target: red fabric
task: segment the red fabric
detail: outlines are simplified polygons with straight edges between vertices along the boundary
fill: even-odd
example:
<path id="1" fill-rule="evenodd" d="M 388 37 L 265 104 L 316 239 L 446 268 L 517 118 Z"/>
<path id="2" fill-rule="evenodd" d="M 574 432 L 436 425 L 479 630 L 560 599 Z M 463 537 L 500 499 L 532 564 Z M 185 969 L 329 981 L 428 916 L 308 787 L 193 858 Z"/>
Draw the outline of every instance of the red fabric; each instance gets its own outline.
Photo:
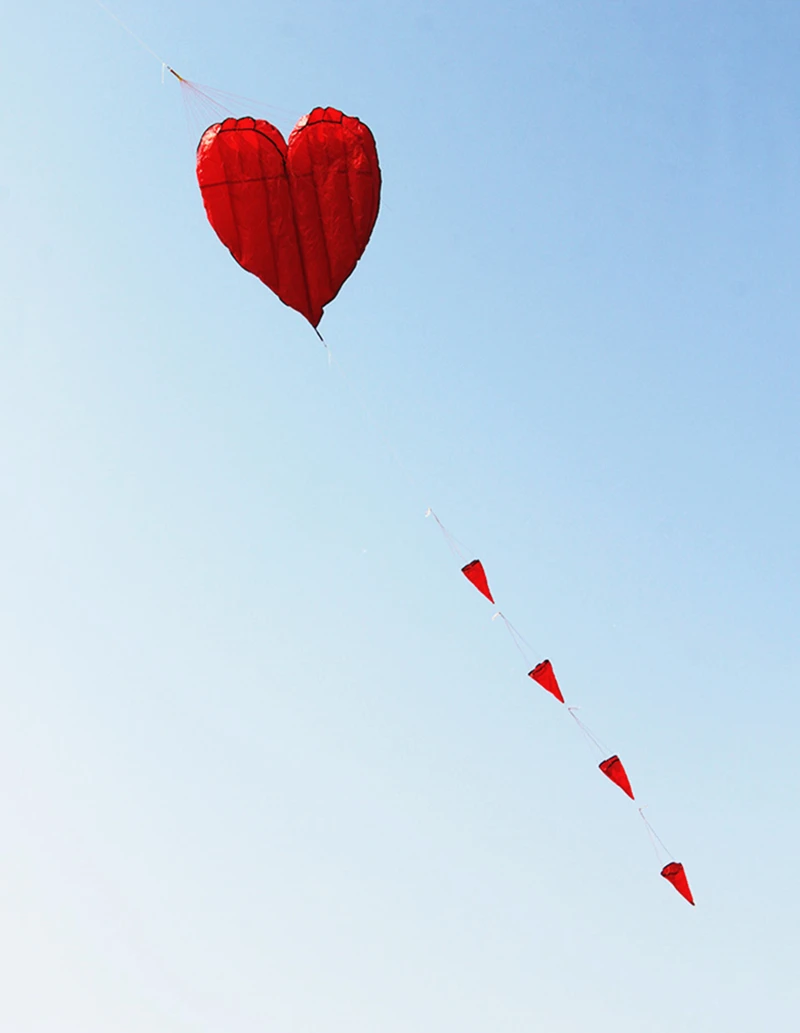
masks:
<path id="1" fill-rule="evenodd" d="M 695 903 L 686 877 L 683 864 L 679 862 L 671 862 L 662 869 L 661 875 L 670 882 L 673 886 L 693 907 Z"/>
<path id="2" fill-rule="evenodd" d="M 296 124 L 287 144 L 279 130 L 264 120 L 229 118 L 205 130 L 198 147 L 196 169 L 207 217 L 222 242 L 243 268 L 257 276 L 286 304 L 304 315 L 315 328 L 322 318 L 323 307 L 334 298 L 355 267 L 368 242 L 378 214 L 381 178 L 374 138 L 365 124 L 332 108 L 316 108 Z"/>
<path id="3" fill-rule="evenodd" d="M 558 700 L 563 703 L 564 699 L 553 670 L 550 660 L 544 660 L 529 672 L 529 677 L 535 681 L 554 696 Z"/>
<path id="4" fill-rule="evenodd" d="M 599 766 L 600 770 L 632 799 L 634 799 L 634 795 L 626 772 L 622 763 L 617 755 L 614 755 L 609 758 L 601 762 Z"/>
<path id="5" fill-rule="evenodd" d="M 495 603 L 488 586 L 487 578 L 481 561 L 477 560 L 473 560 L 462 568 L 462 572 L 465 576 L 490 602 Z"/>

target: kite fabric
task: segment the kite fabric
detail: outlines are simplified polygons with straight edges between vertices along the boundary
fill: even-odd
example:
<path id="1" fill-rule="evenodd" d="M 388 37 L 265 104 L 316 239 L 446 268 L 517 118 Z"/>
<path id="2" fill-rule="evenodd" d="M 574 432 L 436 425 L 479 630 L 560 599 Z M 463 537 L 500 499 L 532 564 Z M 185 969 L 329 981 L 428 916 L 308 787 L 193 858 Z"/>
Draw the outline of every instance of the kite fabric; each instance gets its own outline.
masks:
<path id="1" fill-rule="evenodd" d="M 691 905 L 696 906 L 686 877 L 683 864 L 679 862 L 671 862 L 662 869 L 661 874 L 665 879 L 671 883 L 678 893 L 686 899 Z"/>
<path id="2" fill-rule="evenodd" d="M 550 660 L 544 660 L 529 672 L 528 676 L 556 698 L 561 703 L 565 702 L 551 664 Z"/>
<path id="3" fill-rule="evenodd" d="M 606 776 L 633 800 L 635 798 L 625 768 L 617 755 L 613 755 L 599 764 L 599 769 Z"/>
<path id="4" fill-rule="evenodd" d="M 297 122 L 287 143 L 278 129 L 266 121 L 249 117 L 227 119 L 208 128 L 202 135 L 197 151 L 196 170 L 207 217 L 222 243 L 244 269 L 255 275 L 288 306 L 301 313 L 316 329 L 326 306 L 335 297 L 356 266 L 370 238 L 379 210 L 381 176 L 374 138 L 366 124 L 333 108 L 316 108 Z"/>
<path id="5" fill-rule="evenodd" d="M 494 600 L 489 588 L 487 578 L 481 561 L 476 559 L 467 564 L 462 568 L 462 572 L 465 576 L 474 586 L 479 591 L 493 604 Z"/>

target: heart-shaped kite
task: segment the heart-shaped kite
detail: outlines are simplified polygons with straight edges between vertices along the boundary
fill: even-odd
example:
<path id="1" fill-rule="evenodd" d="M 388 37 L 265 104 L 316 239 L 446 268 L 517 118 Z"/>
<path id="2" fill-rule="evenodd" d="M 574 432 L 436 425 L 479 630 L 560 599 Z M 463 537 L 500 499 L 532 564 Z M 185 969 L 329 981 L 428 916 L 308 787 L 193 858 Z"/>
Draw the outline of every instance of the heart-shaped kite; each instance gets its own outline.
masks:
<path id="1" fill-rule="evenodd" d="M 324 306 L 334 298 L 355 267 L 368 242 L 378 214 L 381 178 L 374 138 L 365 124 L 332 108 L 316 108 L 298 122 L 286 142 L 279 130 L 264 120 L 229 118 L 205 130 L 198 147 L 196 171 L 208 219 L 220 239 L 243 268 L 255 275 L 287 305 L 301 313 L 316 328 L 322 317 Z"/>

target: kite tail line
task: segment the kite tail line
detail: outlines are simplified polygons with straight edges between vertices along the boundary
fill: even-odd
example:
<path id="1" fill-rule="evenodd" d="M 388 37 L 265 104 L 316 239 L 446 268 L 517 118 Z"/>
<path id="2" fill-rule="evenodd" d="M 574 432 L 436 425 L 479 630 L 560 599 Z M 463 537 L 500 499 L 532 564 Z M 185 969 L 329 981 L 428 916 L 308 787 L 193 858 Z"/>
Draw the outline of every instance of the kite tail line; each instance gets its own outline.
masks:
<path id="1" fill-rule="evenodd" d="M 329 365 L 336 365 L 340 374 L 397 466 L 405 475 L 411 487 L 419 492 L 419 484 L 395 450 L 385 429 L 375 415 L 360 389 L 350 378 L 317 329 L 313 328 L 328 351 Z M 570 706 L 565 708 L 584 738 L 591 753 L 597 751 L 606 758 L 599 765 L 599 770 L 633 800 L 634 795 L 622 763 L 616 754 L 609 755 L 605 745 L 577 715 L 578 706 Z M 458 560 L 462 573 L 481 594 L 495 605 L 482 563 L 476 559 L 465 564 L 467 547 L 452 534 L 433 509 L 429 507 L 424 514 L 436 524 L 453 556 Z M 527 675 L 563 704 L 565 701 L 549 660 L 542 660 Z M 492 622 L 500 620 L 505 626 L 517 650 L 527 662 L 530 655 L 541 655 L 511 622 L 501 609 L 494 612 Z M 640 815 L 644 821 L 657 858 L 661 862 L 660 850 L 669 857 L 672 856 L 640 810 Z"/>
<path id="2" fill-rule="evenodd" d="M 565 708 L 582 734 L 591 752 L 597 751 L 606 758 L 598 765 L 599 769 L 609 780 L 620 788 L 631 800 L 635 799 L 627 773 L 618 755 L 614 754 L 609 755 L 605 745 L 577 715 L 579 707 L 570 705 Z M 565 701 L 549 660 L 543 660 L 527 675 L 562 703 Z M 480 593 L 494 603 L 483 567 L 478 559 L 462 567 L 462 572 Z M 694 900 L 688 887 L 682 865 L 673 862 L 662 869 L 661 874 L 693 905 Z M 497 610 L 492 617 L 493 622 L 500 619 L 506 627 L 516 648 L 526 660 L 528 651 L 536 652 L 508 619 L 502 610 Z M 669 860 L 673 856 L 645 817 L 642 808 L 637 808 L 645 825 L 659 864 L 663 863 L 663 854 Z M 430 508 L 425 516 L 433 516 L 452 551 L 463 560 L 463 555 L 453 547 L 453 537 Z"/>
<path id="3" fill-rule="evenodd" d="M 663 862 L 664 857 L 671 860 L 674 856 L 655 831 L 647 819 L 644 814 L 644 807 L 639 807 L 639 813 L 644 823 L 659 864 Z"/>
<path id="4" fill-rule="evenodd" d="M 578 718 L 575 712 L 582 708 L 575 706 L 568 706 L 567 710 L 584 736 L 587 742 L 591 744 L 598 752 L 607 754 L 609 749 L 599 740 L 588 726 Z"/>
<path id="5" fill-rule="evenodd" d="M 498 619 L 502 620 L 511 637 L 513 642 L 528 666 L 534 657 L 538 663 L 542 656 L 519 632 L 501 611 L 497 611 L 492 617 L 492 621 Z"/>
<path id="6" fill-rule="evenodd" d="M 416 495 L 422 494 L 419 481 L 399 455 L 382 424 L 376 417 L 373 410 L 368 403 L 364 393 L 359 386 L 350 376 L 337 356 L 315 327 L 315 331 L 327 350 L 329 366 L 335 367 L 338 374 L 353 399 L 357 404 L 366 420 L 372 425 L 376 439 L 380 441 L 389 456 L 397 468 L 401 472 Z"/>

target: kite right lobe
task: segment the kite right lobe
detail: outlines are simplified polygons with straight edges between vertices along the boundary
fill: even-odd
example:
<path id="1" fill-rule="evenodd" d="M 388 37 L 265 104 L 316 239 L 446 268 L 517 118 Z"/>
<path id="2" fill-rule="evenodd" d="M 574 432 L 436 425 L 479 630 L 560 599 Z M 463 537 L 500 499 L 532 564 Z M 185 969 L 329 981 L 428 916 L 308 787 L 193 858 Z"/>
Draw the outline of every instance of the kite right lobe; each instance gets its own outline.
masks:
<path id="1" fill-rule="evenodd" d="M 662 869 L 661 874 L 665 879 L 671 883 L 678 893 L 694 906 L 695 904 L 682 863 L 678 862 L 671 862 Z"/>

